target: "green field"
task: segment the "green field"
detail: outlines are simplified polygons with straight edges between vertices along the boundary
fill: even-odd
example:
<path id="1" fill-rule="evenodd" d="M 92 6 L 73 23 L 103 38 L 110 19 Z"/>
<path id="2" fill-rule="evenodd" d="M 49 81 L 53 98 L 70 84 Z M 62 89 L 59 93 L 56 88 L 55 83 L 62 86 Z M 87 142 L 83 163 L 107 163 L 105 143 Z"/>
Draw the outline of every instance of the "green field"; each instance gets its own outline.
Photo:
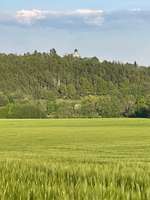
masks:
<path id="1" fill-rule="evenodd" d="M 150 120 L 145 119 L 72 119 L 68 120 L 0 120 L 0 199 L 4 199 L 17 200 L 22 199 L 41 200 L 45 199 L 71 200 L 79 199 L 88 200 L 150 200 Z"/>

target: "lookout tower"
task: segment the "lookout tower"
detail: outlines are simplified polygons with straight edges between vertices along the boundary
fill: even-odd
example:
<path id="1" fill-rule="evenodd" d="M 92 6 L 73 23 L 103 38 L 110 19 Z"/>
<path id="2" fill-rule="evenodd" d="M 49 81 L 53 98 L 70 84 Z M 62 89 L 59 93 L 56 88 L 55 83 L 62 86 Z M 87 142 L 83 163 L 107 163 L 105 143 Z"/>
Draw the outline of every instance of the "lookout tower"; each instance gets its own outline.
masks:
<path id="1" fill-rule="evenodd" d="M 75 49 L 73 55 L 74 58 L 80 58 L 80 53 L 79 55 L 78 49 Z"/>

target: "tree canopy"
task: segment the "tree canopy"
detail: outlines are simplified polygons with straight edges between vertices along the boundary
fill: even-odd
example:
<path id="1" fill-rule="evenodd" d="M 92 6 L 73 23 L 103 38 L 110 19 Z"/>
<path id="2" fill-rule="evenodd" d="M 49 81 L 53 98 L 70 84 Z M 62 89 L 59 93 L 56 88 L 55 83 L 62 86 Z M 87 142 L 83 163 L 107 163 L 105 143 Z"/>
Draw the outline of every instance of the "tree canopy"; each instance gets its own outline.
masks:
<path id="1" fill-rule="evenodd" d="M 75 58 L 71 55 L 60 57 L 54 48 L 48 53 L 42 53 L 35 51 L 32 53 L 27 53 L 23 55 L 8 54 L 0 54 L 0 109 L 1 109 L 12 104 L 23 104 L 25 105 L 40 102 L 41 106 L 48 116 L 59 117 L 59 112 L 61 117 L 76 117 L 80 116 L 87 117 L 113 117 L 117 116 L 134 117 L 136 116 L 141 117 L 149 117 L 150 115 L 150 67 L 146 67 L 138 66 L 136 62 L 132 64 L 127 63 L 123 64 L 119 62 L 110 62 L 106 61 L 100 62 L 96 57 L 90 58 Z M 66 111 L 62 111 L 62 107 L 66 107 Z M 24 106 L 24 109 L 29 106 Z"/>

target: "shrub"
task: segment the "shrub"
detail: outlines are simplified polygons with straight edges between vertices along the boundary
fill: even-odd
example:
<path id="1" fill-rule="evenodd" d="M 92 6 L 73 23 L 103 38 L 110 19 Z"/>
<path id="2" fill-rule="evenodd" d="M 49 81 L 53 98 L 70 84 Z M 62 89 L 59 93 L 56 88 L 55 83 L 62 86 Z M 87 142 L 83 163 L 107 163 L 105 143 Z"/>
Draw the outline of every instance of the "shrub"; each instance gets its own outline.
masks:
<path id="1" fill-rule="evenodd" d="M 8 113 L 7 118 L 46 118 L 46 113 L 43 111 L 39 105 L 25 104 L 11 104 L 9 107 L 9 109 Z"/>

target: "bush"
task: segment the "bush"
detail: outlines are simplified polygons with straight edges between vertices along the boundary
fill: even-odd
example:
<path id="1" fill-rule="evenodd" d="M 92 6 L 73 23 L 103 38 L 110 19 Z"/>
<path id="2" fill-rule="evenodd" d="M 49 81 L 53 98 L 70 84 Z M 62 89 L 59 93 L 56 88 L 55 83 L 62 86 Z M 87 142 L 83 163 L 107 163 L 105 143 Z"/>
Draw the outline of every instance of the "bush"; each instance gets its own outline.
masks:
<path id="1" fill-rule="evenodd" d="M 26 118 L 46 118 L 46 114 L 41 108 L 39 105 L 25 104 L 12 104 L 9 106 L 9 110 L 8 113 L 7 118 L 17 118 L 21 119 Z"/>
<path id="2" fill-rule="evenodd" d="M 8 97 L 7 99 L 7 95 L 6 97 L 3 93 L 0 93 L 0 108 L 2 106 L 6 106 L 9 102 Z"/>
<path id="3" fill-rule="evenodd" d="M 4 119 L 7 118 L 9 109 L 8 106 L 4 106 L 6 107 L 0 107 L 0 119 Z"/>

